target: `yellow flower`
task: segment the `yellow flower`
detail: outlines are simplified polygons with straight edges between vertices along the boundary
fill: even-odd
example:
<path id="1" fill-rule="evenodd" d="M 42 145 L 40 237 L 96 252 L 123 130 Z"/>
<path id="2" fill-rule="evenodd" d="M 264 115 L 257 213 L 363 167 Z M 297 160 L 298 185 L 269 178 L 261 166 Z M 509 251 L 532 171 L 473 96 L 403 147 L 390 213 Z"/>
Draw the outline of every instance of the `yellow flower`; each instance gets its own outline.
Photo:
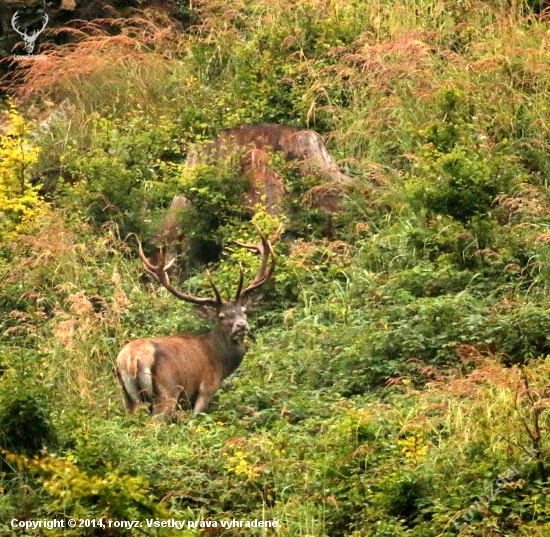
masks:
<path id="1" fill-rule="evenodd" d="M 405 457 L 412 460 L 417 463 L 424 459 L 428 451 L 427 446 L 423 444 L 423 440 L 422 435 L 418 434 L 413 435 L 408 437 L 397 441 L 397 445 L 401 446 L 401 450 Z"/>
<path id="2" fill-rule="evenodd" d="M 228 471 L 233 473 L 236 475 L 241 475 L 246 476 L 250 481 L 261 475 L 257 467 L 246 459 L 246 455 L 241 451 L 236 451 L 234 456 L 228 456 L 228 464 L 224 466 Z"/>

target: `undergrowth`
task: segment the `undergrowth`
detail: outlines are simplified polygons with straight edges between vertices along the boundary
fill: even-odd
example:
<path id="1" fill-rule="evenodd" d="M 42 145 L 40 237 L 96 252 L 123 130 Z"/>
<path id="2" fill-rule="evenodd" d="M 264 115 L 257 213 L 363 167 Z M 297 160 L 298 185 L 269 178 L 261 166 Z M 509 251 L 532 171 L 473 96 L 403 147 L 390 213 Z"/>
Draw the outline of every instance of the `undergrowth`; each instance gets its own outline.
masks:
<path id="1" fill-rule="evenodd" d="M 140 529 L 111 529 L 112 535 L 200 535 L 207 528 L 153 528 L 147 520 L 206 520 L 219 535 L 361 536 L 546 536 L 550 530 L 548 464 L 550 212 L 548 152 L 549 88 L 548 15 L 537 2 L 341 1 L 266 2 L 201 0 L 190 5 L 194 26 L 184 31 L 151 11 L 134 18 L 78 23 L 60 30 L 71 37 L 69 45 L 44 47 L 45 61 L 35 61 L 10 81 L 14 96 L 1 131 L 0 210 L 0 534 L 21 535 L 9 521 L 62 518 L 141 521 Z M 212 235 L 226 249 L 207 267 L 225 295 L 235 290 L 240 263 L 250 278 L 258 261 L 230 246 L 232 240 L 252 240 L 255 222 L 274 230 L 280 218 L 290 230 L 277 247 L 276 280 L 251 320 L 257 335 L 243 363 L 215 397 L 209 413 L 195 417 L 182 411 L 180 423 L 168 425 L 152 421 L 145 408 L 127 417 L 113 370 L 117 352 L 130 339 L 209 329 L 140 270 L 131 232 L 150 242 L 172 196 L 183 191 L 196 205 L 183 220 L 202 239 Z M 281 167 L 292 196 L 288 218 L 270 216 L 258 205 L 255 216 L 239 204 L 243 186 L 235 169 L 207 166 L 192 174 L 183 164 L 188 148 L 228 126 L 276 122 L 317 129 L 355 183 L 330 221 L 299 197 L 313 182 Z M 203 267 L 192 267 L 182 287 L 200 295 L 210 292 Z M 232 520 L 277 520 L 277 527 L 220 527 Z M 104 535 L 102 527 L 67 529 L 65 535 Z M 50 117 L 63 101 L 71 104 L 69 115 Z M 37 125 L 50 118 L 35 137 Z M 25 535 L 44 535 L 39 528 Z"/>

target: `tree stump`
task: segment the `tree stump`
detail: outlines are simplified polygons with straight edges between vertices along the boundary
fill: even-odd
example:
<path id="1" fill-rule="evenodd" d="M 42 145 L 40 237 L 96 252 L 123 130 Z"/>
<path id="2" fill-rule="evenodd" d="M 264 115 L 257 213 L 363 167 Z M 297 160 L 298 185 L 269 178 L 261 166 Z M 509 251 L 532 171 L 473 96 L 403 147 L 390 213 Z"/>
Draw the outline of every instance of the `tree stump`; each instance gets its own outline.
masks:
<path id="1" fill-rule="evenodd" d="M 316 132 L 285 125 L 266 124 L 262 125 L 246 125 L 224 130 L 211 142 L 193 147 L 188 154 L 186 166 L 194 166 L 239 157 L 238 164 L 240 173 L 247 178 L 247 186 L 243 200 L 244 205 L 251 208 L 260 201 L 265 204 L 267 211 L 272 214 L 282 214 L 282 203 L 288 194 L 283 177 L 271 166 L 271 153 L 278 153 L 287 161 L 295 163 L 302 175 L 313 175 L 318 177 L 323 184 L 308 191 L 302 200 L 309 206 L 314 206 L 329 213 L 337 211 L 344 191 L 351 183 L 351 179 L 340 171 L 336 162 L 327 149 L 322 137 Z M 174 197 L 166 216 L 153 241 L 158 247 L 165 247 L 182 241 L 184 237 L 179 225 L 178 213 L 189 207 L 189 202 L 182 194 Z"/>

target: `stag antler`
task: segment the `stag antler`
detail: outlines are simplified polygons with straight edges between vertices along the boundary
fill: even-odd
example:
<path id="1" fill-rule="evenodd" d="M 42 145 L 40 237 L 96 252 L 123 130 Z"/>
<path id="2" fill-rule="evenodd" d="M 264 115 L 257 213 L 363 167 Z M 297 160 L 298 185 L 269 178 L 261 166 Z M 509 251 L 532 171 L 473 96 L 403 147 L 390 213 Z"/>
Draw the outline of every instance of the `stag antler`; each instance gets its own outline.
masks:
<path id="1" fill-rule="evenodd" d="M 217 299 L 197 297 L 193 295 L 183 293 L 172 286 L 169 279 L 167 272 L 174 263 L 177 258 L 173 258 L 167 263 L 165 263 L 165 254 L 162 248 L 160 250 L 158 264 L 154 265 L 147 259 L 143 252 L 141 243 L 138 239 L 139 250 L 139 254 L 146 272 L 163 285 L 171 294 L 180 299 L 191 303 L 219 308 L 223 303 L 221 296 L 212 279 L 209 272 L 207 270 L 207 278 Z"/>
<path id="2" fill-rule="evenodd" d="M 243 272 L 241 267 L 239 283 L 235 299 L 236 302 L 242 301 L 249 293 L 263 285 L 272 278 L 275 267 L 275 255 L 272 246 L 280 237 L 284 226 L 281 223 L 274 234 L 271 242 L 255 223 L 254 225 L 262 241 L 256 244 L 248 244 L 238 241 L 234 241 L 234 243 L 249 250 L 261 255 L 262 259 L 260 267 L 256 276 L 250 285 L 243 290 Z M 271 263 L 268 269 L 269 258 L 271 255 Z"/>
<path id="3" fill-rule="evenodd" d="M 160 247 L 158 258 L 158 262 L 155 266 L 144 254 L 141 243 L 138 238 L 139 254 L 145 271 L 177 298 L 192 303 L 205 306 L 220 308 L 224 302 L 209 272 L 205 271 L 207 278 L 216 298 L 203 298 L 181 292 L 171 285 L 167 271 L 172 267 L 176 259 L 174 257 L 167 263 L 164 250 Z M 262 241 L 257 244 L 247 244 L 237 241 L 233 241 L 238 245 L 260 254 L 262 258 L 259 270 L 251 284 L 243 290 L 244 277 L 242 267 L 240 267 L 240 275 L 236 294 L 233 302 L 240 303 L 249 293 L 263 285 L 272 278 L 275 267 L 275 256 L 272 246 L 279 238 L 283 228 L 282 223 L 275 233 L 271 242 L 255 223 L 256 228 Z M 270 256 L 272 263 L 268 266 Z"/>

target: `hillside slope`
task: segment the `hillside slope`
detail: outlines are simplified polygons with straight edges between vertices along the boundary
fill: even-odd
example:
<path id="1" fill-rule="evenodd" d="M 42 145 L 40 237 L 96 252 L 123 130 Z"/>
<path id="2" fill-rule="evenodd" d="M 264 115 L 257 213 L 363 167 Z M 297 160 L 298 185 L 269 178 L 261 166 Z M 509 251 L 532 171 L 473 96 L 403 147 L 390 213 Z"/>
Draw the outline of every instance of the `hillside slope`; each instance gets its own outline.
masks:
<path id="1" fill-rule="evenodd" d="M 0 535 L 42 536 L 51 530 L 24 525 L 27 520 L 65 520 L 65 535 L 269 535 L 331 537 L 476 535 L 545 536 L 550 534 L 548 491 L 550 215 L 549 169 L 550 21 L 537 2 L 415 0 L 395 6 L 395 2 L 202 0 L 189 6 L 193 26 L 187 31 L 160 14 L 73 24 L 74 42 L 43 51 L 47 59 L 31 63 L 7 88 L 0 152 Z M 175 193 L 184 193 L 195 205 L 181 217 L 191 243 L 183 254 L 190 277 L 179 286 L 198 295 L 209 294 L 208 280 L 193 248 L 216 244 L 226 252 L 207 266 L 225 297 L 235 290 L 240 263 L 250 278 L 258 267 L 253 255 L 231 247 L 232 240 L 254 241 L 254 223 L 271 232 L 282 221 L 288 232 L 277 248 L 276 277 L 251 321 L 256 334 L 242 365 L 215 397 L 209 413 L 195 417 L 183 410 L 178 424 L 155 423 L 144 409 L 126 416 L 114 372 L 115 355 L 126 342 L 141 337 L 205 331 L 209 326 L 142 273 L 132 232 L 149 242 Z M 253 213 L 240 205 L 243 185 L 232 162 L 185 168 L 184 159 L 190 144 L 213 138 L 222 128 L 254 123 L 280 123 L 318 130 L 353 182 L 338 213 L 330 216 L 308 204 L 303 193 L 325 187 L 314 177 L 301 177 L 291 165 L 274 155 L 273 165 L 285 179 L 289 195 L 282 218 L 270 215 L 260 204 Z"/>

